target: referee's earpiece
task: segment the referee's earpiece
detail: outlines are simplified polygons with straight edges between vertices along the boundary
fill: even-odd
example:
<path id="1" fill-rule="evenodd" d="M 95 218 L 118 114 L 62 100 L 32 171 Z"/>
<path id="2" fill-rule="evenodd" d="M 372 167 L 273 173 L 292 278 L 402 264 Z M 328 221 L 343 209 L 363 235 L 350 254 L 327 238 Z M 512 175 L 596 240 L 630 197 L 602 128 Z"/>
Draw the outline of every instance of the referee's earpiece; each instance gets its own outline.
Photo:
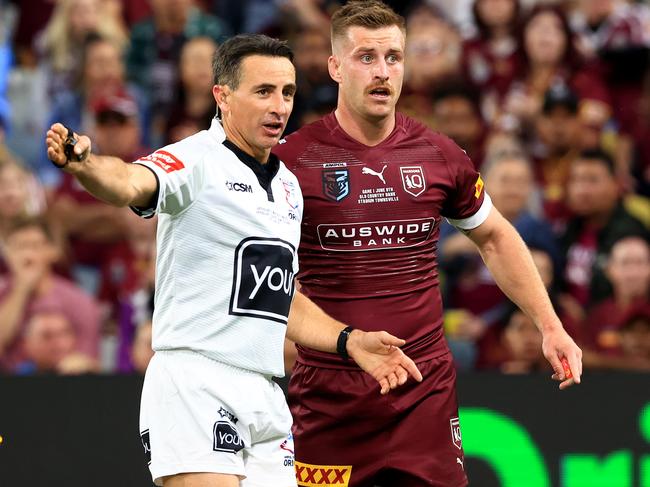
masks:
<path id="1" fill-rule="evenodd" d="M 226 85 L 213 85 L 213 95 L 217 104 L 218 112 L 222 114 L 227 111 L 228 103 L 229 87 Z"/>

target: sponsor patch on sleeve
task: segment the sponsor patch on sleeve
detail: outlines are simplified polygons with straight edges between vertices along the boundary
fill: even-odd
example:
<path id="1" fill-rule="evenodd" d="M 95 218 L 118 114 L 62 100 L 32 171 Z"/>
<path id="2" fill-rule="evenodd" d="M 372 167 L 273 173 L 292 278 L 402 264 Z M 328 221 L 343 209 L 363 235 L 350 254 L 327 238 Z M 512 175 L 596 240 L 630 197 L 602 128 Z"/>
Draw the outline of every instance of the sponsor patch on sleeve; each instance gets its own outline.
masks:
<path id="1" fill-rule="evenodd" d="M 181 161 L 172 154 L 163 150 L 159 150 L 151 154 L 143 157 L 137 161 L 146 162 L 150 162 L 156 165 L 168 173 L 185 168 L 185 166 L 182 161 Z"/>
<path id="2" fill-rule="evenodd" d="M 302 486 L 309 487 L 313 486 L 328 487 L 348 487 L 352 470 L 352 466 L 318 465 L 307 464 L 296 461 L 295 464 L 296 478 L 298 486 Z"/>
<path id="3" fill-rule="evenodd" d="M 475 184 L 475 198 L 478 199 L 483 191 L 484 183 L 479 173 L 477 180 Z"/>

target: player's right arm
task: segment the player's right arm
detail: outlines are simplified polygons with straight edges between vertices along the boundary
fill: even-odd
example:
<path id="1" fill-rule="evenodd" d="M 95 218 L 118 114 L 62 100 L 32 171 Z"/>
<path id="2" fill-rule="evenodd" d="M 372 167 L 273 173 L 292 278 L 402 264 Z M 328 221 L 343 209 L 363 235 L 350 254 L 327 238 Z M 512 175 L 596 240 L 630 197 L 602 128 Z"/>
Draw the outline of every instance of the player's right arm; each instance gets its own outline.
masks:
<path id="1" fill-rule="evenodd" d="M 59 123 L 54 123 L 46 135 L 47 152 L 48 158 L 56 165 L 77 178 L 87 191 L 100 200 L 115 206 L 151 207 L 158 190 L 158 180 L 152 171 L 139 164 L 130 164 L 116 157 L 94 155 L 91 150 L 91 142 L 88 136 L 73 134 L 78 141 L 74 147 L 74 154 L 81 158 L 81 161 L 68 160 L 64 152 L 64 143 L 68 134 L 68 129 Z"/>

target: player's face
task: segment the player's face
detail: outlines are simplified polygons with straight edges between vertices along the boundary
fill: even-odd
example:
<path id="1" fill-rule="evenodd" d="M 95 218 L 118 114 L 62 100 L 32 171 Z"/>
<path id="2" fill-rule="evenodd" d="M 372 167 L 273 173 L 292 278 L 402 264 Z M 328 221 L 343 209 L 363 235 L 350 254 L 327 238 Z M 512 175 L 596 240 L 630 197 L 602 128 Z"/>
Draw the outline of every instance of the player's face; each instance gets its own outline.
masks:
<path id="1" fill-rule="evenodd" d="M 344 105 L 348 112 L 365 120 L 382 120 L 394 116 L 395 107 L 401 91 L 404 72 L 404 54 L 405 36 L 398 26 L 394 26 L 370 29 L 354 26 L 348 29 L 344 37 L 335 41 L 333 55 L 329 60 L 330 75 L 339 85 L 339 105 Z"/>
<path id="2" fill-rule="evenodd" d="M 213 92 L 221 110 L 224 128 L 229 139 L 243 150 L 262 162 L 266 162 L 271 149 L 280 139 L 292 110 L 296 87 L 294 66 L 288 58 L 253 55 L 243 59 L 240 69 L 240 84 L 234 91 L 229 86 L 214 86 Z"/>

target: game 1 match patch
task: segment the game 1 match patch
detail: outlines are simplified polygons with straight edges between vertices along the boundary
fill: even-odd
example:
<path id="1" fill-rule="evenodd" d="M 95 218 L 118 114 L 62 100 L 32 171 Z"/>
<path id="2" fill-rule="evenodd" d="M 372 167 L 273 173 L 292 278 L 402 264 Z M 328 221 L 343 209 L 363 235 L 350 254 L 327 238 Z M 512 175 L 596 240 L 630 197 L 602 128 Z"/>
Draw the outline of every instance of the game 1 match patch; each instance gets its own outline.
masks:
<path id="1" fill-rule="evenodd" d="M 318 465 L 307 464 L 296 461 L 295 465 L 297 485 L 307 487 L 315 486 L 328 487 L 348 487 L 352 470 L 352 466 Z"/>
<path id="2" fill-rule="evenodd" d="M 177 158 L 172 154 L 166 151 L 160 150 L 139 159 L 139 161 L 146 162 L 150 162 L 156 165 L 168 173 L 178 170 L 182 169 L 186 166 Z"/>

